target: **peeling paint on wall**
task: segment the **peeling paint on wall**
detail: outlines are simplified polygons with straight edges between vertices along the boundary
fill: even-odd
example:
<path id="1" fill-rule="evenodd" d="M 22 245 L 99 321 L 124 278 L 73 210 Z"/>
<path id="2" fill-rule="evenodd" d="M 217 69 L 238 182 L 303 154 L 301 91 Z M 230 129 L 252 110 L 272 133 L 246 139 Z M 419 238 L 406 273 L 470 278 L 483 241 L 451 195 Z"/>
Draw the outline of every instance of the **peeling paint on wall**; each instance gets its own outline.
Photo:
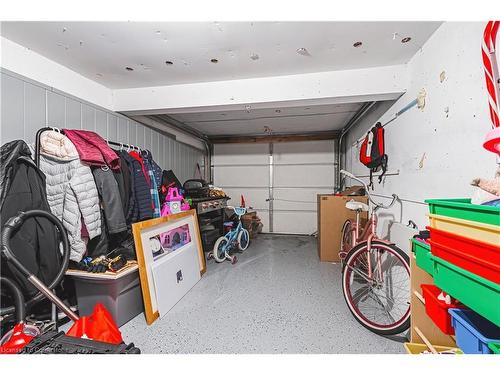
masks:
<path id="1" fill-rule="evenodd" d="M 425 151 L 420 159 L 419 164 L 419 166 L 418 164 L 419 169 L 423 169 L 424 165 L 424 161 L 426 158 L 426 153 Z"/>
<path id="2" fill-rule="evenodd" d="M 417 97 L 417 106 L 422 112 L 426 104 L 426 91 L 423 87 L 419 92 L 418 96 Z"/>
<path id="3" fill-rule="evenodd" d="M 440 83 L 443 83 L 446 78 L 446 72 L 444 71 L 443 70 L 440 74 L 439 79 L 440 77 Z"/>

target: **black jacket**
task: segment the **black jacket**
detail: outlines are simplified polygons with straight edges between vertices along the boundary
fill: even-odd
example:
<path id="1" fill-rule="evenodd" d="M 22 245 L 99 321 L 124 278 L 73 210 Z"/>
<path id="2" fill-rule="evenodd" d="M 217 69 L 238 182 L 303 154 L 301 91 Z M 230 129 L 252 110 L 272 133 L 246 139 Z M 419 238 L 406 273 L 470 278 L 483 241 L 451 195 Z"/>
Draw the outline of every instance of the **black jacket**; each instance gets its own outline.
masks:
<path id="1" fill-rule="evenodd" d="M 123 211 L 125 216 L 129 210 L 129 204 L 132 193 L 131 190 L 132 186 L 131 185 L 131 178 L 130 171 L 128 165 L 125 160 L 121 157 L 119 152 L 117 152 L 118 156 L 120 157 L 119 161 L 120 167 L 120 171 L 113 171 L 113 174 L 117 183 L 121 198 Z"/>
<path id="2" fill-rule="evenodd" d="M 118 185 L 111 169 L 106 167 L 92 167 L 92 172 L 100 198 L 101 204 L 104 214 L 107 230 L 109 234 L 118 233 L 127 230 L 127 226 L 124 215 L 121 197 Z"/>
<path id="3" fill-rule="evenodd" d="M 130 210 L 130 206 L 133 206 L 135 201 L 133 198 L 134 196 L 134 188 L 132 182 L 132 178 L 130 175 L 130 168 L 127 162 L 120 152 L 116 151 L 117 154 L 120 158 L 120 171 L 113 171 L 113 174 L 118 185 L 118 191 L 119 189 L 122 200 L 123 213 L 125 214 L 125 219 L 129 225 L 131 221 L 129 219 L 128 214 Z"/>
<path id="4" fill-rule="evenodd" d="M 94 167 L 92 171 L 99 194 L 102 209 L 100 216 L 104 218 L 101 222 L 101 234 L 88 242 L 87 249 L 87 255 L 95 258 L 101 255 L 106 255 L 117 247 L 127 228 L 122 202 L 122 197 L 123 191 L 118 184 L 117 179 L 118 174 L 108 168 Z M 124 169 L 128 170 L 126 164 Z"/>
<path id="5" fill-rule="evenodd" d="M 152 200 L 150 188 L 145 177 L 144 176 L 140 162 L 124 151 L 119 151 L 121 156 L 125 159 L 129 167 L 133 188 L 133 192 L 132 199 L 134 200 L 132 209 L 129 205 L 129 211 L 126 216 L 129 223 L 153 218 Z"/>
<path id="6" fill-rule="evenodd" d="M 127 224 L 130 226 L 130 224 L 137 221 L 138 217 L 138 207 L 136 203 L 135 194 L 134 178 L 132 172 L 131 174 L 132 167 L 131 163 L 127 157 L 129 155 L 123 151 L 119 151 L 116 153 L 120 156 L 121 168 L 124 186 L 124 191 L 126 191 L 126 185 L 128 182 L 128 194 L 126 198 L 126 202 L 123 201 L 124 212 Z M 127 174 L 122 171 L 128 170 L 128 181 L 126 178 Z"/>
<path id="7" fill-rule="evenodd" d="M 31 158 L 31 153 L 27 144 L 21 140 L 16 140 L 3 145 L 0 149 L 0 216 L 2 228 L 7 220 L 21 211 L 26 211 L 34 209 L 44 210 L 50 212 L 46 197 L 45 176 L 37 167 Z M 56 229 L 50 222 L 42 218 L 29 218 L 10 240 L 11 250 L 20 261 L 43 282 L 47 284 L 51 282 L 61 267 L 61 256 Z M 2 275 L 13 279 L 22 289 L 26 297 L 30 297 L 36 294 L 36 289 L 16 270 L 2 259 L 0 271 Z"/>

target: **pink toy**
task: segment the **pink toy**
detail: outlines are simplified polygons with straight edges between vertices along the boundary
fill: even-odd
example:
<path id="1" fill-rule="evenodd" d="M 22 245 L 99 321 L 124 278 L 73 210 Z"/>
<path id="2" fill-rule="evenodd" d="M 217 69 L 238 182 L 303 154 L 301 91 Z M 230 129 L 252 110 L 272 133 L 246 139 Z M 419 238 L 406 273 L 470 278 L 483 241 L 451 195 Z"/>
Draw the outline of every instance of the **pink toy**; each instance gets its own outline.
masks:
<path id="1" fill-rule="evenodd" d="M 167 249 L 174 249 L 178 247 L 182 246 L 192 241 L 191 240 L 188 223 L 185 225 L 160 234 L 160 239 L 162 248 Z"/>
<path id="2" fill-rule="evenodd" d="M 190 205 L 184 202 L 184 198 L 178 191 L 177 187 L 169 187 L 167 195 L 161 211 L 161 217 L 165 216 L 183 211 L 190 210 Z"/>

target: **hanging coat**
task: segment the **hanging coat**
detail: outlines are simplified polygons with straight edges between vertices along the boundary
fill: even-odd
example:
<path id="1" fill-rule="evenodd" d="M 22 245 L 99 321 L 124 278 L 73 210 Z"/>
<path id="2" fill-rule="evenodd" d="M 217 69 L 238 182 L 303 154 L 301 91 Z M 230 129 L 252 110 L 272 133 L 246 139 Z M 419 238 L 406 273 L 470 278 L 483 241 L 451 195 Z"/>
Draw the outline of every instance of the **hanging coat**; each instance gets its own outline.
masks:
<path id="1" fill-rule="evenodd" d="M 15 140 L 2 146 L 0 150 L 0 218 L 2 228 L 7 220 L 21 211 L 25 212 L 34 209 L 50 212 L 45 185 L 45 176 L 31 158 L 31 153 L 27 144 L 21 140 Z M 56 229 L 48 220 L 41 218 L 31 218 L 26 220 L 19 230 L 10 239 L 11 250 L 24 266 L 46 284 L 52 281 L 61 267 L 61 254 L 59 248 L 59 241 Z M 14 280 L 22 289 L 26 297 L 30 298 L 36 294 L 37 290 L 16 269 L 6 262 L 2 256 L 1 274 Z"/>
<path id="2" fill-rule="evenodd" d="M 157 218 L 161 216 L 161 208 L 159 196 L 159 190 L 158 186 L 156 182 L 156 177 L 155 173 L 152 159 L 147 157 L 148 152 L 142 151 L 141 155 L 147 155 L 143 158 L 144 166 L 149 176 L 150 184 L 150 192 L 152 200 L 153 206 L 153 218 Z M 158 167 L 155 162 L 156 167 Z M 161 174 L 160 177 L 161 179 Z"/>
<path id="3" fill-rule="evenodd" d="M 120 154 L 126 159 L 130 169 L 130 173 L 133 180 L 134 190 L 134 198 L 137 209 L 137 220 L 140 221 L 153 218 L 153 208 L 149 184 L 145 176 L 143 169 L 143 164 L 141 164 L 139 160 L 133 157 L 124 151 L 120 151 Z"/>
<path id="4" fill-rule="evenodd" d="M 41 151 L 40 160 L 40 168 L 46 174 L 47 194 L 47 199 L 53 214 L 60 219 L 67 230 L 71 249 L 70 259 L 79 263 L 86 251 L 86 244 L 82 237 L 82 218 L 90 239 L 101 234 L 101 219 L 99 199 L 97 189 L 90 168 L 81 162 L 76 148 L 66 136 L 56 131 L 45 131 L 40 138 Z"/>
<path id="5" fill-rule="evenodd" d="M 117 183 L 112 171 L 107 167 L 94 167 L 92 170 L 98 192 L 100 197 L 105 218 L 107 232 L 112 234 L 121 232 L 127 229 L 120 193 Z"/>
<path id="6" fill-rule="evenodd" d="M 95 132 L 83 130 L 78 130 L 64 129 L 64 133 L 71 141 L 74 145 L 80 157 L 81 161 L 87 164 L 95 166 L 108 166 L 114 170 L 119 170 L 119 158 L 113 149 L 111 149 L 103 138 Z"/>
<path id="7" fill-rule="evenodd" d="M 147 162 L 150 169 L 153 172 L 156 184 L 158 188 L 161 186 L 162 178 L 162 171 L 161 167 L 157 164 L 153 158 L 151 151 L 147 150 L 141 150 L 141 155 L 145 161 L 146 162 Z"/>
<path id="8" fill-rule="evenodd" d="M 138 206 L 136 201 L 135 192 L 134 176 L 131 172 L 133 168 L 132 161 L 129 160 L 129 155 L 124 151 L 121 150 L 116 152 L 119 155 L 124 187 L 125 196 L 126 201 L 123 202 L 124 212 L 127 224 L 130 226 L 130 224 L 138 220 Z"/>

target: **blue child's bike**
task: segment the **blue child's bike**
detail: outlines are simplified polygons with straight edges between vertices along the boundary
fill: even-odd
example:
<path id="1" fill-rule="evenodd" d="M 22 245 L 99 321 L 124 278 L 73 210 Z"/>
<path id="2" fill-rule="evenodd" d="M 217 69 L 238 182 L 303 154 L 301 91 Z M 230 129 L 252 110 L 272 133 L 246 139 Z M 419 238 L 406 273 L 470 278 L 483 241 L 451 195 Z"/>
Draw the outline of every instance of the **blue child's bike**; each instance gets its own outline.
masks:
<path id="1" fill-rule="evenodd" d="M 238 217 L 238 225 L 223 236 L 218 238 L 214 245 L 213 252 L 208 255 L 211 256 L 219 263 L 227 259 L 233 264 L 237 262 L 236 256 L 228 254 L 237 246 L 240 251 L 244 251 L 248 248 L 250 241 L 249 233 L 242 225 L 241 218 L 246 212 L 246 207 L 232 207 L 228 206 L 228 208 L 232 208 Z"/>

